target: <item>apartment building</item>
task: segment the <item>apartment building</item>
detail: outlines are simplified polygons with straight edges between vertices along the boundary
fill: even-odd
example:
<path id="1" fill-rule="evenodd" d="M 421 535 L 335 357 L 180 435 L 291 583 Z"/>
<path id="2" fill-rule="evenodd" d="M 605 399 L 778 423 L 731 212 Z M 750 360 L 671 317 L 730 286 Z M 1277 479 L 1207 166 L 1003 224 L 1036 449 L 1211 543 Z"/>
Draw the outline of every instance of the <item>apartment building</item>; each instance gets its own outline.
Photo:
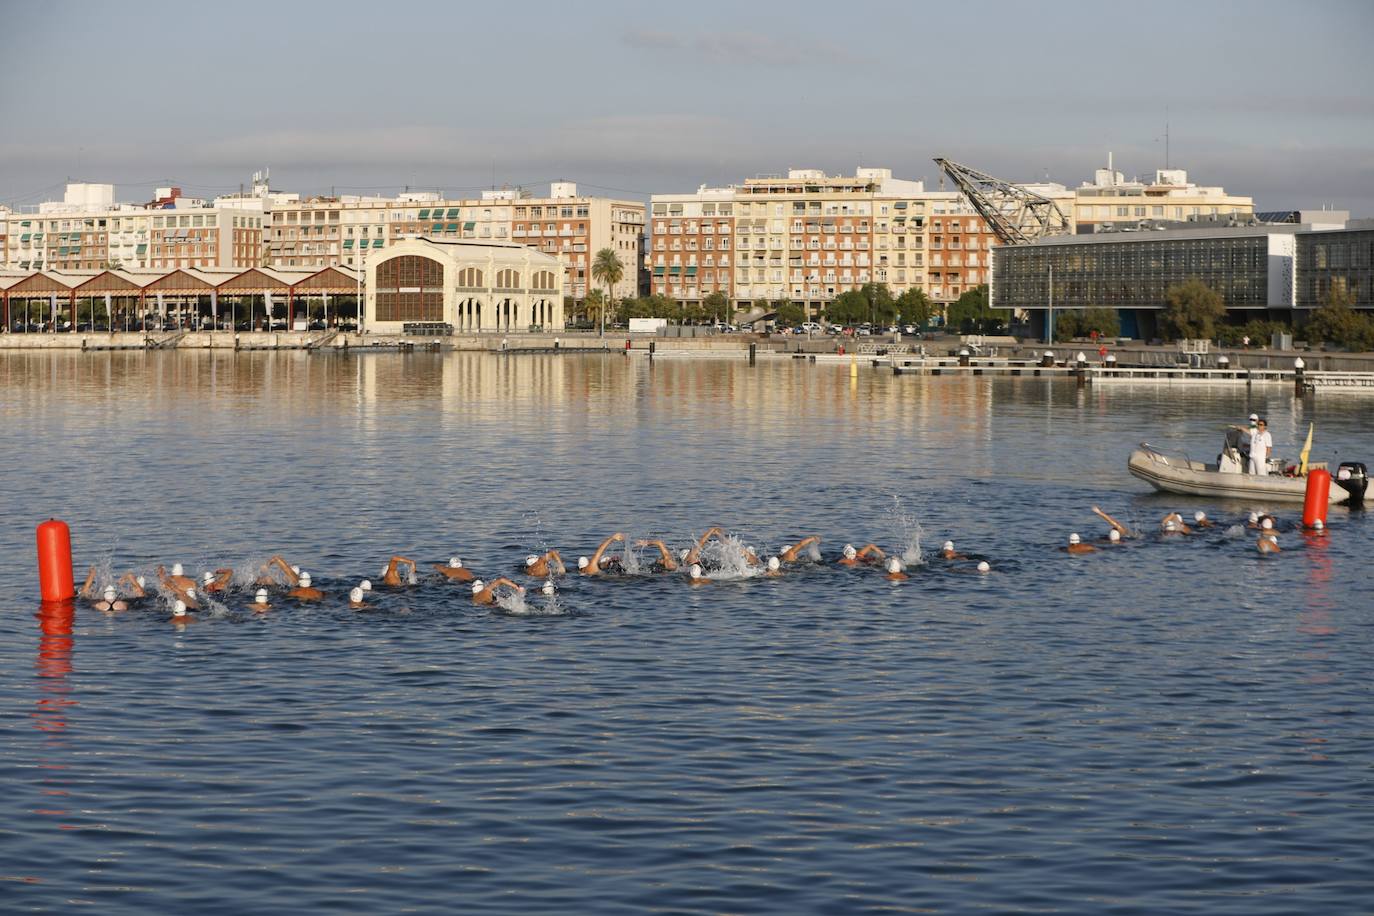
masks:
<path id="1" fill-rule="evenodd" d="M 1252 197 L 1228 194 L 1222 187 L 1198 185 L 1189 181 L 1187 171 L 1180 169 L 1159 169 L 1148 182 L 1138 178 L 1126 180 L 1122 172 L 1115 170 L 1109 153 L 1107 167 L 1095 171 L 1093 180 L 1071 190 L 1059 185 L 1027 186 L 1056 200 L 1078 233 L 1085 234 L 1108 228 L 1136 227 L 1141 221 L 1181 221 L 1251 216 L 1255 211 Z"/>
<path id="2" fill-rule="evenodd" d="M 313 198 L 273 204 L 265 247 L 268 265 L 283 268 L 317 268 L 333 264 L 363 268 L 370 255 L 404 239 L 427 238 L 439 241 L 467 240 L 521 244 L 558 258 L 565 268 L 564 294 L 579 300 L 598 285 L 591 277 L 591 263 L 601 248 L 616 250 L 626 270 L 614 292 L 617 298 L 637 295 L 640 239 L 645 227 L 645 207 L 643 203 L 578 195 L 575 182 L 553 182 L 548 197 L 534 198 L 521 188 L 485 191 L 479 199 L 443 200 L 435 193 L 409 192 L 394 198 L 362 197 Z"/>
<path id="3" fill-rule="evenodd" d="M 157 196 L 164 201 L 158 208 L 113 202 L 113 185 L 71 184 L 63 201 L 39 204 L 34 210 L 5 213 L 0 259 L 5 267 L 23 270 L 98 270 L 106 268 L 250 267 L 260 265 L 263 216 L 215 206 L 182 197 L 176 188 L 158 189 Z"/>
<path id="4" fill-rule="evenodd" d="M 654 195 L 651 200 L 652 232 L 646 255 L 652 291 L 682 301 L 699 301 L 717 290 L 725 294 L 739 311 L 750 312 L 779 299 L 803 304 L 813 316 L 838 295 L 871 282 L 884 282 L 897 294 L 919 288 L 937 302 L 951 302 L 969 288 L 986 281 L 987 251 L 995 239 L 984 222 L 958 193 L 926 191 L 922 182 L 894 178 L 887 168 L 859 168 L 853 176 L 828 176 L 821 170 L 793 169 L 784 177 L 760 177 L 727 188 L 700 188 L 696 193 Z"/>

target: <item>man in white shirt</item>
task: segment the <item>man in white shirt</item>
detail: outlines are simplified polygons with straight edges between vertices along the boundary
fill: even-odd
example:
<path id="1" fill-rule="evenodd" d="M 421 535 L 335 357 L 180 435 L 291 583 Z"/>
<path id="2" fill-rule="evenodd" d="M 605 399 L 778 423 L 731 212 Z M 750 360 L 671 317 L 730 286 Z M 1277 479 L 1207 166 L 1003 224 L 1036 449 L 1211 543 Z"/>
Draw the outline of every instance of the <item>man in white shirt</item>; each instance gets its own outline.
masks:
<path id="1" fill-rule="evenodd" d="M 1273 448 L 1272 437 L 1267 428 L 1267 421 L 1261 418 L 1257 420 L 1255 429 L 1250 436 L 1250 465 L 1249 469 L 1251 474 L 1268 474 L 1268 460 Z"/>

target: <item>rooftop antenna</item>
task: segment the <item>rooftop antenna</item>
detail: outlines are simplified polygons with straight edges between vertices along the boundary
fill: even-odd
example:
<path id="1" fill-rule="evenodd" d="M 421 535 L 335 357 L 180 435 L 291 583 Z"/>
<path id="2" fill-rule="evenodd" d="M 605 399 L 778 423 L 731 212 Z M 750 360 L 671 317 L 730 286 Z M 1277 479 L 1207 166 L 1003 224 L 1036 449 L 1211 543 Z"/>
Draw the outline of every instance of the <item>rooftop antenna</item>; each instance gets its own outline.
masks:
<path id="1" fill-rule="evenodd" d="M 1169 124 L 1169 116 L 1168 107 L 1166 104 L 1165 144 L 1166 150 L 1166 170 L 1170 169 L 1170 147 Z"/>

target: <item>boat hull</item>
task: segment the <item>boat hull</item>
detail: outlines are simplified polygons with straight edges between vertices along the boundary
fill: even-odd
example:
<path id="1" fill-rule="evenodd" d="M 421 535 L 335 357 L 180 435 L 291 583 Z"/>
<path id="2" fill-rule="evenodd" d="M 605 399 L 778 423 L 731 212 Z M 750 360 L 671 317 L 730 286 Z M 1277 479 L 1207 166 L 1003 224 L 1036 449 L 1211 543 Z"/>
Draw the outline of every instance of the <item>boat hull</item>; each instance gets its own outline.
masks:
<path id="1" fill-rule="evenodd" d="M 1158 491 L 1219 499 L 1244 500 L 1264 502 L 1276 501 L 1302 503 L 1306 495 L 1306 479 L 1299 477 L 1264 476 L 1238 473 L 1220 472 L 1215 467 L 1136 448 L 1128 462 L 1128 469 L 1132 475 L 1150 484 Z M 1333 504 L 1343 501 L 1348 495 L 1345 490 L 1332 485 L 1328 501 Z"/>

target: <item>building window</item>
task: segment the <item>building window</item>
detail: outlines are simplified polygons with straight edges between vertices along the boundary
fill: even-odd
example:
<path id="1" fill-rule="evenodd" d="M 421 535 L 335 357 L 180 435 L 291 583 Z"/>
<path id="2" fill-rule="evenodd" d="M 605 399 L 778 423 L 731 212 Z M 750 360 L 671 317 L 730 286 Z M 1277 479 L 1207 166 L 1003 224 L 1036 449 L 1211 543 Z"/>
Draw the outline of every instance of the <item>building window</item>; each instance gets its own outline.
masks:
<path id="1" fill-rule="evenodd" d="M 376 321 L 443 321 L 443 267 L 441 263 L 421 256 L 403 256 L 385 261 L 377 267 Z"/>

